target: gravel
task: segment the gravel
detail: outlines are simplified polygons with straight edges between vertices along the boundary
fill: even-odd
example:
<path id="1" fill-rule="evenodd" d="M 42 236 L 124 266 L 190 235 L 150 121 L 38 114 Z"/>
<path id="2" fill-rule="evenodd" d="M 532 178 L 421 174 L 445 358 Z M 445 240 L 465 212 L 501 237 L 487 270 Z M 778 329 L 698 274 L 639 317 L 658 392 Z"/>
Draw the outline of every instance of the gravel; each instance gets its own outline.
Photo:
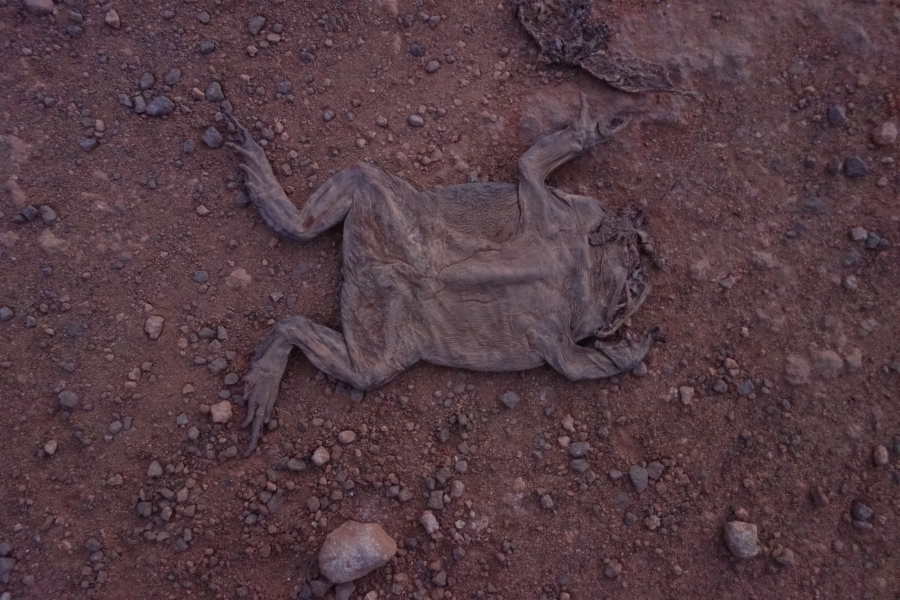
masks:
<path id="1" fill-rule="evenodd" d="M 333 583 L 340 584 L 355 580 L 388 563 L 397 552 L 397 545 L 394 539 L 389 536 L 379 524 L 347 521 L 327 535 L 319 554 L 319 567 L 323 575 Z"/>
<path id="2" fill-rule="evenodd" d="M 431 60 L 426 64 L 425 69 L 427 73 L 433 73 L 437 71 L 441 68 L 441 63 L 436 60 Z"/>
<path id="3" fill-rule="evenodd" d="M 146 107 L 145 112 L 148 115 L 154 117 L 160 117 L 172 113 L 175 107 L 174 102 L 165 96 L 159 96 L 151 101 Z"/>
<path id="4" fill-rule="evenodd" d="M 414 43 L 409 46 L 409 51 L 412 56 L 418 58 L 424 56 L 424 50 L 418 43 Z"/>
<path id="5" fill-rule="evenodd" d="M 355 432 L 351 430 L 343 430 L 338 435 L 338 440 L 340 443 L 345 445 L 353 443 L 356 439 L 357 436 Z"/>
<path id="6" fill-rule="evenodd" d="M 760 551 L 758 543 L 758 527 L 754 524 L 741 521 L 732 521 L 725 524 L 725 540 L 728 548 L 734 557 L 741 559 L 749 559 L 758 555 Z"/>
<path id="7" fill-rule="evenodd" d="M 155 82 L 155 78 L 153 74 L 149 72 L 145 72 L 141 77 L 139 81 L 139 88 L 143 91 L 148 90 L 154 86 Z"/>
<path id="8" fill-rule="evenodd" d="M 424 120 L 419 114 L 413 114 L 408 116 L 407 120 L 408 124 L 412 127 L 418 128 L 424 126 Z"/>
<path id="9" fill-rule="evenodd" d="M 312 458 L 312 462 L 317 466 L 322 467 L 327 464 L 330 460 L 331 456 L 329 451 L 323 446 L 319 446 L 313 453 Z"/>
<path id="10" fill-rule="evenodd" d="M 328 122 L 329 122 L 334 119 L 336 115 L 334 111 L 330 109 L 325 109 L 327 110 L 324 110 L 322 115 L 323 121 Z"/>
<path id="11" fill-rule="evenodd" d="M 11 320 L 15 316 L 13 310 L 8 307 L 4 306 L 0 308 L 0 322 L 6 322 Z"/>

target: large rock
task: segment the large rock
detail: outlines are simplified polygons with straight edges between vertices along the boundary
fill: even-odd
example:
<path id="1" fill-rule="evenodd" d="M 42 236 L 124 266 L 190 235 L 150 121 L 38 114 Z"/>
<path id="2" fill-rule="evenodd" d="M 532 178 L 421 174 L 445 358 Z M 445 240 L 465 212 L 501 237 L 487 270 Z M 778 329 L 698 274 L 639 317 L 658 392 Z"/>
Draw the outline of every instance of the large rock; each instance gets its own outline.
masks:
<path id="1" fill-rule="evenodd" d="M 335 584 L 345 583 L 355 580 L 384 565 L 396 554 L 397 544 L 384 530 L 379 524 L 348 521 L 328 534 L 319 554 L 319 566 L 322 574 Z"/>

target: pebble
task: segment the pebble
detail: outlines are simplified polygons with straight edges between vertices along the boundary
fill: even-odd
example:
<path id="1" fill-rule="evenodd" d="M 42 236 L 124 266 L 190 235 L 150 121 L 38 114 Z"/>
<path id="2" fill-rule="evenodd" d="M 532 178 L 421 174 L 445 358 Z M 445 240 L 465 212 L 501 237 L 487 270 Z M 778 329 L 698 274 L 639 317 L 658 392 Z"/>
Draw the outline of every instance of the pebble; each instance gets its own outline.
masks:
<path id="1" fill-rule="evenodd" d="M 629 468 L 629 476 L 637 492 L 641 493 L 646 490 L 649 484 L 649 474 L 646 468 L 642 467 L 639 465 L 634 465 Z"/>
<path id="2" fill-rule="evenodd" d="M 807 359 L 799 355 L 792 354 L 787 356 L 785 366 L 785 379 L 790 385 L 797 386 L 801 386 L 809 383 L 811 372 L 811 365 Z"/>
<path id="3" fill-rule="evenodd" d="M 227 367 L 227 360 L 222 357 L 218 357 L 209 363 L 207 366 L 209 370 L 213 375 L 217 375 L 224 371 Z"/>
<path id="4" fill-rule="evenodd" d="M 750 395 L 754 390 L 754 385 L 752 380 L 746 380 L 737 387 L 736 391 L 740 396 L 744 397 Z"/>
<path id="5" fill-rule="evenodd" d="M 222 134 L 214 127 L 208 127 L 201 136 L 202 141 L 211 149 L 215 149 L 219 148 L 223 145 L 224 141 Z"/>
<path id="6" fill-rule="evenodd" d="M 338 440 L 340 443 L 345 445 L 353 443 L 356 439 L 357 436 L 355 432 L 351 430 L 343 430 L 338 435 Z"/>
<path id="7" fill-rule="evenodd" d="M 82 138 L 78 143 L 81 148 L 86 151 L 91 151 L 95 149 L 98 145 L 98 141 L 94 138 Z"/>
<path id="8" fill-rule="evenodd" d="M 41 217 L 45 224 L 50 224 L 57 220 L 58 216 L 54 209 L 47 205 L 43 205 L 39 208 Z"/>
<path id="9" fill-rule="evenodd" d="M 874 516 L 875 512 L 871 507 L 862 502 L 855 502 L 851 509 L 851 515 L 855 521 L 869 521 Z"/>
<path id="10" fill-rule="evenodd" d="M 252 276 L 243 268 L 237 268 L 228 275 L 225 282 L 228 287 L 233 289 L 244 288 L 248 286 L 252 281 Z"/>
<path id="11" fill-rule="evenodd" d="M 410 54 L 414 57 L 420 57 L 424 55 L 424 50 L 418 43 L 414 43 L 410 45 L 409 50 Z"/>
<path id="12" fill-rule="evenodd" d="M 359 578 L 387 564 L 397 553 L 397 543 L 393 540 L 378 523 L 361 523 L 353 521 L 347 521 L 327 535 L 319 554 L 319 567 L 322 574 L 335 584 L 343 584 Z"/>
<path id="13" fill-rule="evenodd" d="M 690 405 L 695 395 L 695 389 L 690 386 L 680 386 L 678 390 L 680 401 L 685 405 Z"/>
<path id="14" fill-rule="evenodd" d="M 216 45 L 212 42 L 207 41 L 201 43 L 199 47 L 199 52 L 202 54 L 210 54 L 216 49 Z"/>
<path id="15" fill-rule="evenodd" d="M 234 385 L 239 382 L 239 377 L 236 373 L 232 372 L 226 375 L 223 381 L 224 385 L 229 386 Z"/>
<path id="16" fill-rule="evenodd" d="M 883 445 L 876 445 L 873 450 L 873 463 L 877 466 L 884 466 L 888 464 L 889 460 L 889 456 L 887 448 Z"/>
<path id="17" fill-rule="evenodd" d="M 861 227 L 856 227 L 850 230 L 849 235 L 850 239 L 855 242 L 864 242 L 867 238 L 868 232 L 865 228 Z"/>
<path id="18" fill-rule="evenodd" d="M 839 124 L 846 120 L 846 112 L 844 107 L 837 105 L 831 105 L 826 111 L 826 118 L 831 125 L 834 126 Z"/>
<path id="19" fill-rule="evenodd" d="M 121 25 L 121 21 L 119 15 L 115 9 L 109 9 L 104 16 L 104 21 L 106 24 L 114 29 L 119 29 Z"/>
<path id="20" fill-rule="evenodd" d="M 276 84 L 276 92 L 280 94 L 285 95 L 289 94 L 293 89 L 293 84 L 289 81 L 285 80 L 280 82 Z"/>
<path id="21" fill-rule="evenodd" d="M 568 448 L 569 453 L 572 458 L 581 458 L 586 457 L 590 450 L 590 443 L 583 441 L 578 441 L 570 444 Z"/>
<path id="22" fill-rule="evenodd" d="M 506 391 L 501 395 L 500 399 L 503 405 L 510 409 L 515 408 L 520 401 L 519 396 L 515 392 L 511 391 Z"/>
<path id="23" fill-rule="evenodd" d="M 327 110 L 324 110 L 322 115 L 323 121 L 328 122 L 329 122 L 334 119 L 336 115 L 335 112 L 330 109 L 325 109 Z"/>
<path id="24" fill-rule="evenodd" d="M 11 320 L 14 316 L 13 310 L 8 307 L 4 306 L 0 308 L 0 322 L 6 322 Z"/>
<path id="25" fill-rule="evenodd" d="M 425 511 L 420 518 L 420 523 L 424 528 L 428 534 L 433 534 L 438 531 L 440 527 L 438 522 L 434 514 L 430 511 Z"/>
<path id="26" fill-rule="evenodd" d="M 407 121 L 410 126 L 418 128 L 424 126 L 424 119 L 420 115 L 416 114 L 411 114 L 413 115 L 409 115 Z"/>
<path id="27" fill-rule="evenodd" d="M 197 15 L 197 19 L 202 23 L 204 24 L 208 24 L 210 22 L 211 18 L 210 14 L 206 11 L 202 11 Z"/>
<path id="28" fill-rule="evenodd" d="M 175 106 L 171 99 L 165 96 L 159 96 L 151 101 L 146 107 L 144 112 L 148 115 L 154 117 L 161 117 L 169 114 L 174 110 Z"/>
<path id="29" fill-rule="evenodd" d="M 150 89 L 155 84 L 155 78 L 153 74 L 149 72 L 145 72 L 141 77 L 139 81 L 139 88 L 143 91 Z"/>
<path id="30" fill-rule="evenodd" d="M 859 178 L 864 176 L 868 171 L 868 166 L 859 156 L 851 156 L 844 161 L 844 173 L 847 178 Z"/>
<path id="31" fill-rule="evenodd" d="M 208 280 L 208 273 L 204 270 L 199 270 L 194 273 L 192 277 L 193 281 L 197 283 L 206 283 Z"/>
<path id="32" fill-rule="evenodd" d="M 613 579 L 617 577 L 621 574 L 623 567 L 621 563 L 614 560 L 610 560 L 606 565 L 604 569 L 604 576 L 610 579 Z"/>
<path id="33" fill-rule="evenodd" d="M 213 423 L 223 424 L 228 422 L 232 418 L 233 411 L 231 402 L 227 400 L 223 400 L 210 406 L 210 413 Z"/>
<path id="34" fill-rule="evenodd" d="M 52 439 L 45 443 L 44 447 L 44 451 L 49 457 L 55 454 L 58 448 L 58 440 Z"/>
<path id="35" fill-rule="evenodd" d="M 255 36 L 260 33 L 266 22 L 266 17 L 258 15 L 251 19 L 248 23 L 248 30 L 250 34 Z"/>
<path id="36" fill-rule="evenodd" d="M 440 69 L 441 65 L 439 61 L 435 60 L 431 60 L 426 64 L 425 69 L 427 73 L 433 73 Z"/>
<path id="37" fill-rule="evenodd" d="M 653 461 L 648 464 L 647 470 L 649 478 L 655 481 L 659 479 L 662 475 L 665 468 L 663 464 L 658 461 Z"/>
<path id="38" fill-rule="evenodd" d="M 388 122 L 387 118 L 383 116 L 380 116 L 376 118 L 376 125 L 383 128 L 388 126 Z"/>
<path id="39" fill-rule="evenodd" d="M 66 409 L 73 409 L 79 406 L 79 394 L 69 390 L 65 390 L 60 392 L 57 397 L 60 405 Z"/>
<path id="40" fill-rule="evenodd" d="M 213 102 L 222 102 L 225 98 L 221 85 L 218 81 L 214 81 L 210 83 L 205 92 L 205 96 L 208 101 Z"/>
<path id="41" fill-rule="evenodd" d="M 149 336 L 151 340 L 156 340 L 160 337 L 165 320 L 162 316 L 155 315 L 147 318 L 144 329 Z"/>
<path id="42" fill-rule="evenodd" d="M 176 68 L 173 68 L 168 71 L 164 77 L 164 83 L 169 86 L 173 86 L 179 83 L 181 79 L 182 73 L 180 69 Z"/>
<path id="43" fill-rule="evenodd" d="M 727 546 L 730 551 L 736 558 L 745 559 L 749 559 L 758 555 L 760 550 L 758 543 L 758 527 L 754 524 L 741 521 L 732 521 L 725 524 L 725 537 Z"/>
<path id="44" fill-rule="evenodd" d="M 329 462 L 331 457 L 329 452 L 324 446 L 319 446 L 313 453 L 312 458 L 312 462 L 317 466 L 321 467 L 325 465 Z"/>
<path id="45" fill-rule="evenodd" d="M 898 129 L 895 123 L 891 122 L 887 122 L 882 125 L 874 129 L 872 133 L 872 138 L 875 144 L 879 146 L 891 146 L 896 143 L 898 136 Z"/>
<path id="46" fill-rule="evenodd" d="M 149 465 L 147 471 L 147 478 L 157 478 L 163 476 L 163 469 L 161 465 L 157 460 L 153 460 Z"/>

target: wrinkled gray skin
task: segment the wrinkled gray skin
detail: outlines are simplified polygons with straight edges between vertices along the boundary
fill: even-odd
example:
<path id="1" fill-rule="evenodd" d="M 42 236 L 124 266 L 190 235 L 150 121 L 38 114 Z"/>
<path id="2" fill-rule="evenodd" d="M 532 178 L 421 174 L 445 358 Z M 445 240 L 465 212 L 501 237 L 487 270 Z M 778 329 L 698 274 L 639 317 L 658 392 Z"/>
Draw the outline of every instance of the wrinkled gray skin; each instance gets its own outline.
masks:
<path id="1" fill-rule="evenodd" d="M 526 370 L 547 364 L 571 380 L 609 377 L 637 367 L 657 335 L 655 330 L 636 340 L 627 337 L 615 343 L 597 342 L 591 347 L 576 344 L 585 338 L 611 336 L 640 305 L 650 291 L 642 275 L 636 244 L 646 235 L 630 220 L 611 214 L 595 199 L 570 194 L 547 186 L 544 180 L 553 170 L 619 131 L 602 132 L 582 93 L 580 116 L 571 127 L 541 139 L 518 160 L 519 184 L 471 183 L 419 192 L 404 181 L 368 163 L 358 163 L 331 176 L 299 210 L 286 198 L 261 148 L 232 116 L 240 141 L 230 145 L 244 158 L 245 187 L 265 222 L 282 236 L 305 242 L 343 221 L 343 285 L 341 293 L 341 333 L 298 316 L 281 319 L 258 347 L 245 378 L 248 413 L 244 426 L 252 424 L 251 452 L 257 445 L 263 425 L 270 418 L 290 351 L 296 345 L 319 370 L 360 390 L 374 390 L 419 361 L 458 368 L 486 371 Z"/>

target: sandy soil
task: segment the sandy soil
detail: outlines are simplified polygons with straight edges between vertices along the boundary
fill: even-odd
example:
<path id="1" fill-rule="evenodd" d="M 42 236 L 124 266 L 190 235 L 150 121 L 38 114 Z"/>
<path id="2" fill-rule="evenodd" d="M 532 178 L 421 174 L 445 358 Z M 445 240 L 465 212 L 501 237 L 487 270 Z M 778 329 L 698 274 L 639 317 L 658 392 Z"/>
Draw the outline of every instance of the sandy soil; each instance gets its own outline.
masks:
<path id="1" fill-rule="evenodd" d="M 899 125 L 900 7 L 890 0 L 717 2 L 596 1 L 594 17 L 612 24 L 615 49 L 667 65 L 677 81 L 704 99 L 620 93 L 574 70 L 543 65 L 507 2 L 452 1 L 316 2 L 161 1 L 100 3 L 69 0 L 34 14 L 46 0 L 0 0 L 0 580 L 0 598 L 306 598 L 317 575 L 316 554 L 327 532 L 348 519 L 379 522 L 402 546 L 392 563 L 356 582 L 355 598 L 580 599 L 897 598 L 900 593 L 900 407 L 900 302 L 900 178 L 889 123 Z M 297 205 L 330 174 L 355 161 L 369 160 L 424 187 L 480 180 L 513 181 L 517 158 L 536 138 L 571 122 L 582 89 L 599 115 L 633 119 L 617 138 L 555 173 L 553 184 L 617 207 L 650 202 L 683 173 L 684 180 L 649 217 L 661 267 L 651 271 L 654 293 L 632 323 L 638 331 L 660 324 L 669 341 L 650 350 L 646 375 L 572 384 L 547 368 L 521 373 L 468 373 L 422 364 L 359 402 L 296 355 L 289 365 L 277 406 L 277 422 L 250 459 L 239 458 L 247 440 L 239 382 L 254 348 L 277 319 L 297 313 L 329 326 L 339 326 L 340 229 L 304 245 L 279 240 L 245 201 L 235 155 L 200 140 L 209 126 L 231 138 L 210 86 L 216 80 L 234 111 L 266 145 L 280 179 Z M 757 525 L 759 555 L 737 559 L 725 543 L 725 524 L 737 520 Z M 441 530 L 430 537 L 418 522 L 433 490 L 447 489 L 447 505 L 435 511 Z M 138 115 L 136 107 L 162 95 L 174 102 L 167 116 Z M 567 444 L 588 441 L 587 472 L 573 470 Z M 234 407 L 227 424 L 212 423 L 209 407 L 225 399 Z M 148 316 L 165 319 L 158 340 L 145 333 Z M 310 455 L 321 445 L 331 451 L 327 466 L 313 466 Z M 631 481 L 642 466 L 652 475 L 643 493 Z M 499 401 L 508 389 L 522 399 L 512 410 Z M 260 14 L 266 24 L 254 35 L 247 25 Z M 357 435 L 349 445 L 337 440 L 348 429 Z M 461 497 L 450 497 L 454 480 L 463 484 Z M 406 124 L 416 112 L 425 126 Z"/>

